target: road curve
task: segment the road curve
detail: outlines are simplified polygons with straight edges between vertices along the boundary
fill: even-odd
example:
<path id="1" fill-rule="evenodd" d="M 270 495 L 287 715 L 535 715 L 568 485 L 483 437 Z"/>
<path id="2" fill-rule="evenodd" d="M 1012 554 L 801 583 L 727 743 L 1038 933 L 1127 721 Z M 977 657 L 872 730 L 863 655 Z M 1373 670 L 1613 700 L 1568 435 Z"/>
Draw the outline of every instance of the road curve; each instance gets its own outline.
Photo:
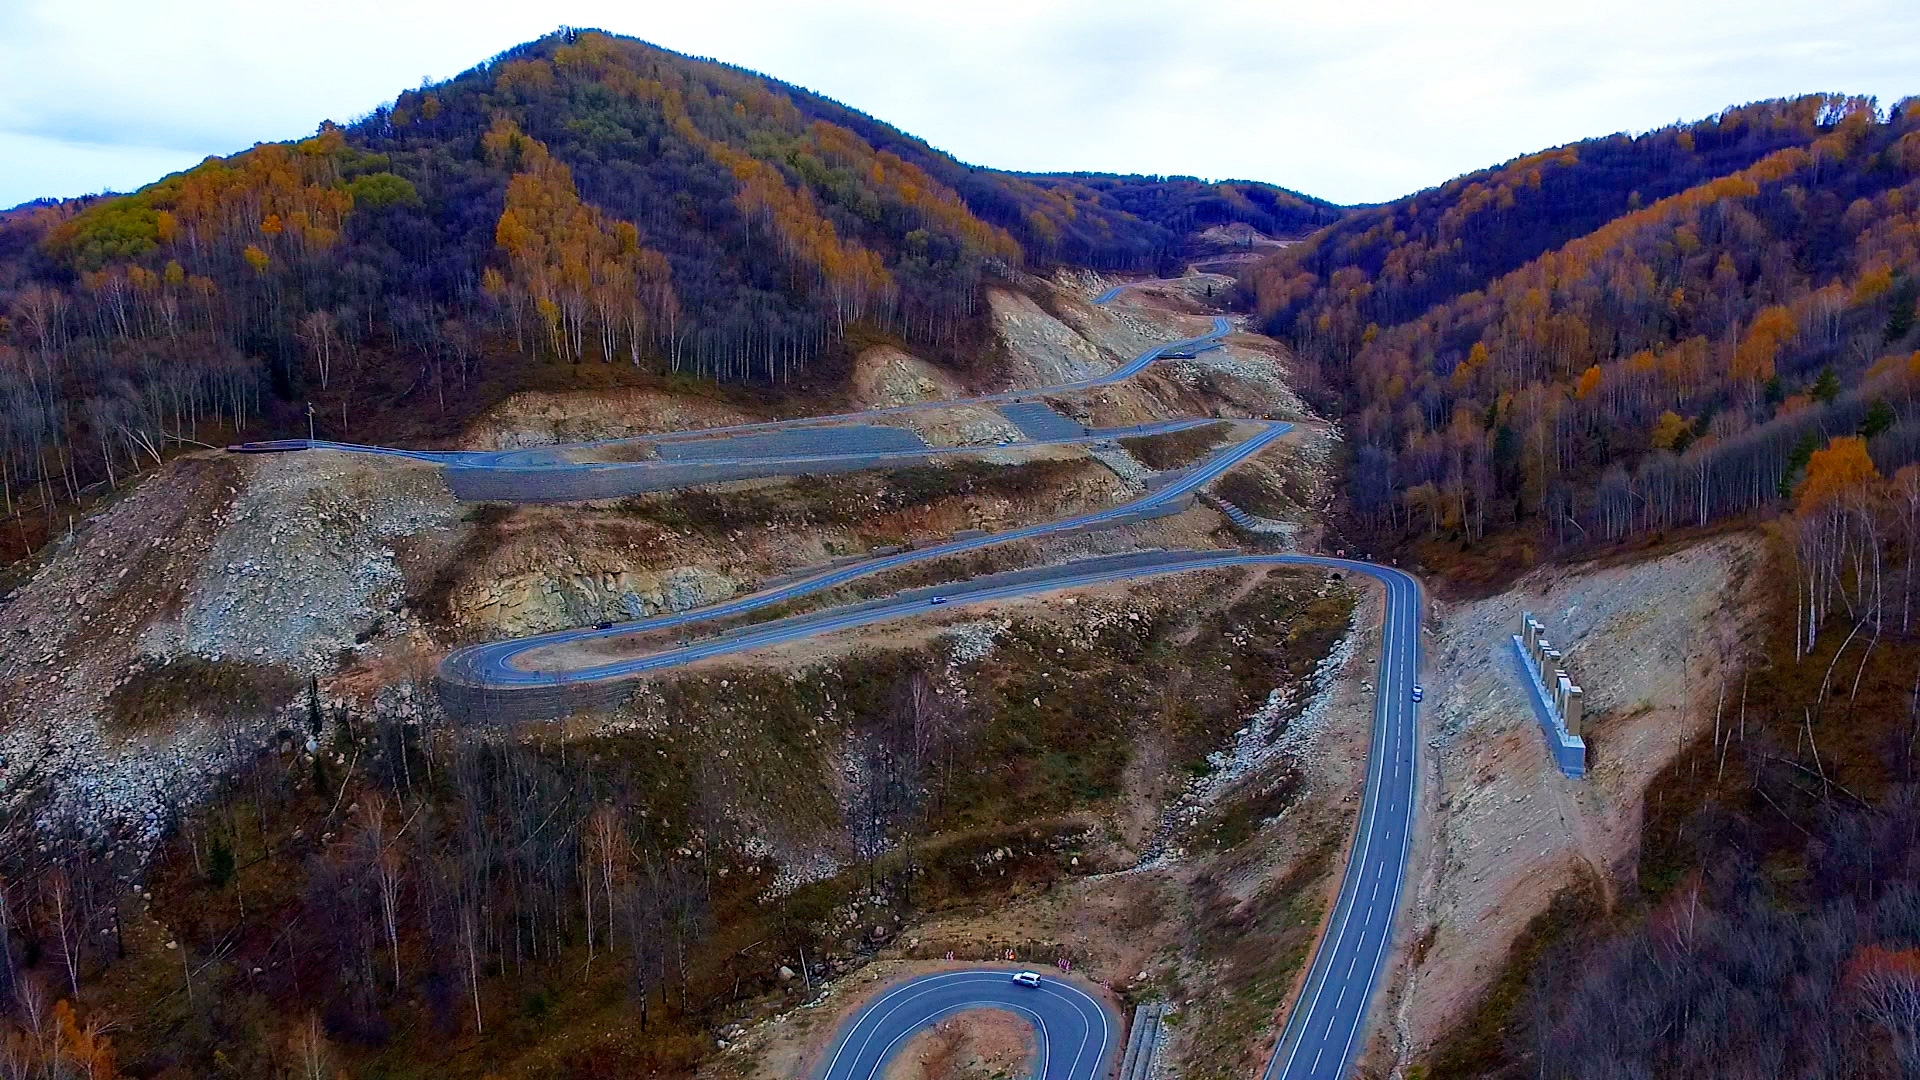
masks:
<path id="1" fill-rule="evenodd" d="M 1358 824 L 1332 915 L 1316 949 L 1306 980 L 1263 1076 L 1264 1080 L 1337 1080 L 1346 1076 L 1391 949 L 1400 897 L 1410 853 L 1416 795 L 1417 708 L 1411 693 L 1419 672 L 1423 597 L 1418 581 L 1400 569 L 1336 560 L 1311 560 L 1319 563 L 1339 562 L 1382 582 L 1386 593 L 1368 770 Z"/>
<path id="2" fill-rule="evenodd" d="M 1128 380 L 1169 354 L 1190 354 L 1219 348 L 1232 329 L 1229 319 L 1214 315 L 1211 330 L 1199 336 L 1169 342 L 1143 351 L 1125 364 L 1098 375 L 1047 386 L 1013 390 L 957 400 L 939 400 L 783 420 L 764 421 L 641 436 L 499 451 L 448 451 L 416 450 L 313 439 L 290 439 L 238 444 L 228 449 L 238 452 L 280 452 L 311 449 L 326 449 L 423 461 L 454 469 L 601 469 L 623 467 L 616 463 L 579 463 L 570 455 L 636 444 L 695 440 L 796 428 L 827 426 L 957 407 L 1001 404 L 1040 399 L 1047 396 L 1084 391 Z M 974 453 L 992 447 L 966 447 Z"/>
<path id="3" fill-rule="evenodd" d="M 515 662 L 533 652 L 570 642 L 621 637 L 743 614 L 845 584 L 860 577 L 989 546 L 1120 521 L 1175 504 L 1287 433 L 1293 425 L 1276 421 L 1240 421 L 1261 425 L 1254 436 L 1219 450 L 1172 481 L 1134 500 L 1090 513 L 878 557 L 734 600 L 685 612 L 613 625 L 607 628 L 583 627 L 471 646 L 449 653 L 439 669 L 443 681 L 500 691 L 572 683 L 625 679 L 653 669 L 644 657 L 565 671 L 545 671 Z"/>
<path id="4" fill-rule="evenodd" d="M 1401 570 L 1353 560 L 1306 555 L 1194 552 L 1146 565 L 1083 572 L 1068 563 L 1050 577 L 954 595 L 939 611 L 1099 583 L 1234 566 L 1309 566 L 1372 577 L 1385 587 L 1385 602 L 1367 780 L 1352 848 L 1331 919 L 1313 958 L 1304 987 L 1263 1076 L 1268 1080 L 1336 1080 L 1345 1076 L 1390 950 L 1411 842 L 1416 791 L 1415 752 L 1418 711 L 1410 696 L 1419 666 L 1423 596 L 1417 580 Z M 630 672 L 653 671 L 874 623 L 923 615 L 935 609 L 924 598 L 772 621 L 741 632 L 620 662 Z M 887 1055 L 857 1056 L 852 1060 L 869 1064 L 865 1072 L 848 1065 L 827 1073 L 828 1080 L 863 1080 L 876 1075 Z M 841 1040 L 875 1039 L 856 1024 Z M 932 1018 L 966 1006 L 941 997 L 949 1006 Z M 1083 1074 L 1046 1072 L 1041 1080 Z M 982 996 L 971 1004 L 992 1005 L 996 999 Z"/>
<path id="5" fill-rule="evenodd" d="M 880 1076 L 887 1063 L 915 1033 L 957 1012 L 985 1008 L 1001 1009 L 1024 1018 L 1036 1034 L 1036 1080 L 1101 1080 L 1111 1070 L 1119 1047 L 1120 1022 L 1104 1004 L 1068 979 L 1047 977 L 1038 988 L 1021 987 L 1010 982 L 1011 969 L 979 968 L 921 976 L 892 988 L 856 1013 L 837 1040 L 820 1075 L 821 1080 L 871 1080 Z"/>
<path id="6" fill-rule="evenodd" d="M 1235 565 L 1278 564 L 1317 566 L 1371 576 L 1385 585 L 1386 602 L 1372 743 L 1359 822 L 1336 905 L 1263 1080 L 1334 1080 L 1345 1075 L 1388 955 L 1410 846 L 1415 791 L 1414 748 L 1417 713 L 1410 694 L 1419 667 L 1420 585 L 1402 570 L 1319 556 L 1194 552 L 1136 567 L 1078 572 L 1065 566 L 1057 576 L 968 592 L 953 599 L 954 607 L 1080 585 Z M 517 666 L 512 660 L 537 649 L 595 637 L 614 637 L 741 614 L 901 565 L 985 546 L 1143 515 L 1182 499 L 1284 434 L 1291 425 L 1268 421 L 1250 438 L 1221 450 L 1143 498 L 1095 513 L 874 559 L 712 607 L 598 630 L 586 628 L 457 650 L 442 663 L 441 678 L 454 684 L 504 690 L 554 685 L 566 681 L 618 680 L 649 671 L 929 610 L 925 599 L 777 620 L 701 643 L 558 673 Z M 1102 375 L 1043 388 L 854 413 L 518 451 L 484 452 L 411 451 L 303 440 L 241 445 L 236 451 L 279 451 L 322 447 L 412 458 L 460 469 L 527 468 L 606 468 L 567 460 L 567 452 L 631 442 L 713 437 L 786 427 L 830 424 L 894 413 L 1024 400 L 1096 387 L 1130 378 L 1166 354 L 1218 347 L 1231 326 L 1217 316 L 1211 333 L 1157 347 Z M 957 979 L 894 1001 L 899 1008 L 876 1018 L 865 1036 L 856 1019 L 827 1073 L 828 1080 L 868 1080 L 909 1032 L 957 1009 L 998 1005 L 991 982 L 1013 989 L 1002 971 L 984 982 Z M 1036 1013 L 1045 1053 L 1042 1080 L 1097 1080 L 1111 1051 L 1112 1037 L 1103 1034 L 1100 1051 L 1087 1058 L 1083 1041 L 1070 1057 L 1060 1053 L 1065 1044 Z"/>
<path id="7" fill-rule="evenodd" d="M 1334 911 L 1312 961 L 1304 987 L 1263 1076 L 1268 1080 L 1337 1080 L 1345 1075 L 1390 951 L 1411 842 L 1416 791 L 1415 756 L 1417 709 L 1410 696 L 1419 666 L 1423 596 L 1417 580 L 1401 570 L 1353 560 L 1307 555 L 1196 552 L 1145 565 L 1082 572 L 1068 563 L 1054 576 L 954 595 L 940 610 L 1100 583 L 1222 567 L 1269 565 L 1317 567 L 1372 577 L 1385 587 L 1385 602 L 1367 779 L 1356 832 Z M 923 598 L 771 621 L 728 636 L 618 661 L 623 673 L 639 674 L 879 622 L 923 615 L 935 609 Z M 853 1080 L 878 1074 L 869 1072 L 829 1072 L 831 1080 Z"/>

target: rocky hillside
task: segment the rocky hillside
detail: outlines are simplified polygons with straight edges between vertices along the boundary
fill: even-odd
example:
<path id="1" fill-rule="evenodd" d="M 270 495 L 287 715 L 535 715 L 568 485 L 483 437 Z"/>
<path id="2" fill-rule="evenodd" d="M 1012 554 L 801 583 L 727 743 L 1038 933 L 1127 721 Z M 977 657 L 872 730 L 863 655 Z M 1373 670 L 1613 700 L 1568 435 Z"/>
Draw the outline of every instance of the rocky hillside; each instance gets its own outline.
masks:
<path id="1" fill-rule="evenodd" d="M 0 836 L 1 1037 L 37 1066 L 97 1077 L 307 1074 L 470 1077 L 786 1075 L 781 1040 L 828 1016 L 863 968 L 924 970 L 945 955 L 1059 960 L 1145 995 L 1228 988 L 1195 1016 L 1207 1035 L 1183 1053 L 1200 1065 L 1257 1058 L 1273 1001 L 1299 966 L 1363 769 L 1364 696 L 1354 692 L 1356 592 L 1322 573 L 1221 574 L 1099 589 L 812 641 L 653 679 L 620 708 L 527 732 L 478 731 L 448 722 L 428 692 L 434 664 L 454 643 L 685 608 L 743 592 L 808 565 L 977 527 L 999 529 L 1136 498 L 1155 469 L 1179 468 L 1209 442 L 1133 440 L 1113 449 L 997 445 L 975 460 L 835 478 L 751 481 L 582 506 L 459 506 L 430 465 L 329 452 L 246 457 L 206 451 L 175 456 L 73 523 L 0 599 Z M 1288 389 L 1285 353 L 1267 339 L 1236 333 L 1225 346 L 1053 404 L 1092 423 L 1115 424 L 1186 415 L 1290 417 L 1301 431 L 1248 466 L 1294 534 L 1308 534 L 1325 506 L 1331 439 Z M 997 370 L 1023 385 L 1097 371 L 1207 323 L 1148 303 L 1091 304 L 1115 280 L 1065 271 L 986 292 Z M 467 445 L 507 445 L 754 419 L 768 403 L 687 384 L 515 394 L 459 437 Z M 916 567 L 809 603 L 1104 553 L 1229 543 L 1221 515 L 1201 506 L 1162 519 Z M 963 390 L 949 370 L 897 344 L 873 344 L 853 357 L 850 404 L 941 398 Z M 991 410 L 961 409 L 957 420 L 915 418 L 960 442 Z M 1152 895 L 1148 919 L 1114 913 Z"/>

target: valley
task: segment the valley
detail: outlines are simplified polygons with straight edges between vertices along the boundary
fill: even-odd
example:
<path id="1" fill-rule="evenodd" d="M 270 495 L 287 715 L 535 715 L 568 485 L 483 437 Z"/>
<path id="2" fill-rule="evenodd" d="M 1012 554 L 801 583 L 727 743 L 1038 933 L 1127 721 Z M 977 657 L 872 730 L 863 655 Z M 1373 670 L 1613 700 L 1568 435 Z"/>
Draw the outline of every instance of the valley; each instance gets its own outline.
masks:
<path id="1" fill-rule="evenodd" d="M 0 214 L 0 549 L 0 859 L 0 1073 L 52 1080 L 209 1077 L 1053 1080 L 1907 1075 L 1920 1060 L 1914 562 L 1920 541 L 1920 102 L 1815 93 L 1534 152 L 1392 201 L 1350 208 L 1256 181 L 1005 171 L 969 164 L 817 92 L 617 35 L 566 27 L 308 137 L 214 158 L 130 193 L 34 202 Z M 1580 695 L 1583 772 L 1555 766 L 1511 641 L 1524 611 L 1542 622 Z"/>

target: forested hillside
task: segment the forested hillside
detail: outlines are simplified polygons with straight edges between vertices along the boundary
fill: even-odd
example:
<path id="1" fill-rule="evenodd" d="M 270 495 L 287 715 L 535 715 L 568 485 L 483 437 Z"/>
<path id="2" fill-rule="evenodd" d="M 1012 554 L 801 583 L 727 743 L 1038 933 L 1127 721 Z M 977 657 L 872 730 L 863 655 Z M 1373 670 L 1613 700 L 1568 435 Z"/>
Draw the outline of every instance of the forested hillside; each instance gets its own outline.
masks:
<path id="1" fill-rule="evenodd" d="M 1214 226 L 1235 222 L 1244 223 L 1268 235 L 1299 236 L 1343 219 L 1350 211 L 1267 184 L 1242 181 L 1211 183 L 1190 177 L 1131 176 L 1085 173 L 1062 174 L 1022 174 L 1019 178 L 1058 197 L 1125 213 L 1168 231 L 1173 239 Z M 1177 263 L 1159 268 L 1172 274 L 1180 269 Z"/>
<path id="2" fill-rule="evenodd" d="M 1348 426 L 1353 472 L 1348 490 L 1355 530 L 1456 586 L 1510 576 L 1535 558 L 1722 522 L 1758 519 L 1767 540 L 1764 633 L 1746 641 L 1693 736 L 1676 732 L 1672 760 L 1646 789 L 1637 863 L 1623 879 L 1572 886 L 1513 943 L 1505 968 L 1461 1025 L 1426 1052 L 1419 1075 L 1496 1077 L 1911 1076 L 1920 1065 L 1920 860 L 1915 805 L 1920 614 L 1914 610 L 1920 537 L 1920 99 L 1882 110 L 1872 100 L 1824 95 L 1738 107 L 1700 123 L 1564 146 L 1347 218 L 1263 262 L 1244 282 L 1270 330 L 1291 340 Z M 1619 712 L 1589 716 L 1588 747 L 1602 770 L 1614 754 L 1661 760 L 1664 750 L 1626 740 Z"/>
<path id="3" fill-rule="evenodd" d="M 1920 235 L 1920 110 L 1909 100 L 1882 114 L 1868 99 L 1816 96 L 1739 107 L 1700 123 L 1582 143 L 1532 156 L 1348 218 L 1260 265 L 1248 281 L 1269 329 L 1293 342 L 1350 421 L 1355 453 L 1352 505 L 1358 523 L 1383 541 L 1426 536 L 1467 543 L 1512 530 L 1558 545 L 1588 543 L 1740 514 L 1768 505 L 1793 490 L 1813 450 L 1837 435 L 1866 435 L 1878 466 L 1889 473 L 1920 450 L 1910 393 Z"/>
<path id="4" fill-rule="evenodd" d="M 443 436 L 498 396 L 529 384 L 569 385 L 567 371 L 598 364 L 600 383 L 644 372 L 776 385 L 835 378 L 845 360 L 847 336 L 893 338 L 938 356 L 963 356 L 977 342 L 983 281 L 1065 263 L 1133 273 L 1163 270 L 1189 229 L 1231 220 L 1298 235 L 1339 215 L 1333 206 L 1256 184 L 1211 185 L 1185 179 L 1018 176 L 964 165 L 885 124 L 821 97 L 756 74 L 600 33 L 566 31 L 514 49 L 449 81 L 409 91 L 367 118 L 291 144 L 269 144 L 168 177 L 132 195 L 27 205 L 0 217 L 0 480 L 9 516 L 24 492 L 50 525 L 55 505 L 161 454 L 177 440 L 217 441 L 235 433 L 306 432 L 308 401 L 320 435 L 392 442 Z"/>

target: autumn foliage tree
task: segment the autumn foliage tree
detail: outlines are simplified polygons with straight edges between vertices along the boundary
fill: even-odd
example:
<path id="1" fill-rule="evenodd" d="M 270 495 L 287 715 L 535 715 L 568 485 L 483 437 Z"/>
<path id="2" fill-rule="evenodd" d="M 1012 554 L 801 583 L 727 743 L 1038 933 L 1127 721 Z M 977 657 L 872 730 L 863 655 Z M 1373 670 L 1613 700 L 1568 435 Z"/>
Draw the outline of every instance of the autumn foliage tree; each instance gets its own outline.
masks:
<path id="1" fill-rule="evenodd" d="M 1179 179 L 1017 176 L 969 167 L 871 118 L 773 79 L 604 34 L 566 30 L 514 49 L 450 80 L 406 92 L 357 122 L 202 163 L 131 193 L 29 205 L 0 215 L 0 544 L 13 558 L 33 550 L 96 482 L 113 487 L 173 449 L 257 434 L 307 434 L 309 413 L 322 437 L 408 442 L 450 438 L 473 414 L 534 378 L 535 362 L 619 361 L 643 371 L 770 383 L 804 381 L 845 361 L 849 337 L 892 336 L 945 361 L 971 358 L 991 282 L 1065 258 L 1112 269 L 1153 270 L 1178 247 L 1181 223 L 1252 221 L 1276 230 L 1339 217 L 1337 208 L 1262 185 Z"/>
<path id="2" fill-rule="evenodd" d="M 1818 95 L 1733 109 L 1702 123 L 1585 143 L 1530 157 L 1346 219 L 1250 270 L 1246 285 L 1271 328 L 1308 359 L 1358 445 L 1355 516 L 1390 541 L 1416 530 L 1471 542 L 1481 527 L 1543 533 L 1550 544 L 1590 543 L 1769 510 L 1799 481 L 1795 447 L 1863 432 L 1883 473 L 1920 457 L 1920 418 L 1904 360 L 1916 346 L 1908 299 L 1893 294 L 1920 271 L 1920 179 L 1900 150 L 1920 120 L 1913 101 L 1883 112 L 1871 100 Z M 1490 483 L 1477 485 L 1469 456 L 1458 453 L 1463 412 L 1487 428 Z M 1435 528 L 1430 506 L 1451 507 Z"/>
<path id="3" fill-rule="evenodd" d="M 637 365 L 651 343 L 658 312 L 672 303 L 670 269 L 664 255 L 642 245 L 637 227 L 630 222 L 612 221 L 580 199 L 568 167 L 554 160 L 542 143 L 526 136 L 509 118 L 499 117 L 481 142 L 490 163 L 514 170 L 494 236 L 512 268 L 516 325 L 530 309 L 543 331 L 550 354 L 578 362 L 596 345 L 600 360 L 609 361 L 623 355 Z"/>

